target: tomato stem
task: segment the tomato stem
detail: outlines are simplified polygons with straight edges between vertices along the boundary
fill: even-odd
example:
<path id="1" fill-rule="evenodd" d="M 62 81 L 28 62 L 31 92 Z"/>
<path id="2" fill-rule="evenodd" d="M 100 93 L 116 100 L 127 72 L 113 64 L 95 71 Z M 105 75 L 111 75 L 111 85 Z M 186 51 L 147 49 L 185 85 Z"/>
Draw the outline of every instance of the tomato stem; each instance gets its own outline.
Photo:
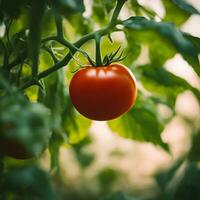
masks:
<path id="1" fill-rule="evenodd" d="M 101 37 L 98 33 L 96 34 L 95 35 L 96 49 L 96 66 L 102 66 L 101 51 L 100 43 L 101 41 Z"/>

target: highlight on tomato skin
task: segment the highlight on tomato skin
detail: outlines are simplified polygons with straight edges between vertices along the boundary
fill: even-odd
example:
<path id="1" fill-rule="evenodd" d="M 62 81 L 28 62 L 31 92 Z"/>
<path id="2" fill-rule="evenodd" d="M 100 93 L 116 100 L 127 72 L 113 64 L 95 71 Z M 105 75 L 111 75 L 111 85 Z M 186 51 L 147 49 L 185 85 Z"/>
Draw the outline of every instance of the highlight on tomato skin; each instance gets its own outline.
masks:
<path id="1" fill-rule="evenodd" d="M 129 111 L 134 104 L 136 100 L 137 92 L 137 85 L 136 80 L 134 76 L 130 70 L 125 66 L 121 64 L 109 64 L 111 65 L 97 67 L 87 66 L 75 73 L 70 83 L 69 90 L 72 103 L 79 113 L 90 119 L 100 121 L 105 121 L 114 119 L 120 116 Z"/>

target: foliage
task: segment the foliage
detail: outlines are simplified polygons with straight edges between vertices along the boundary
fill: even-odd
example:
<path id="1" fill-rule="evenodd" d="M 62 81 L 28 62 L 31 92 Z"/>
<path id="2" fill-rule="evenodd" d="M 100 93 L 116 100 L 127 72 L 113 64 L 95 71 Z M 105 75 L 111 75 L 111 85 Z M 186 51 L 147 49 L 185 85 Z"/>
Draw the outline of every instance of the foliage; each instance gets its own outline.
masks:
<path id="1" fill-rule="evenodd" d="M 92 40 L 96 41 L 100 48 L 96 54 L 96 62 L 99 62 L 100 50 L 104 53 L 111 56 L 110 50 L 119 45 L 123 46 L 127 43 L 125 51 L 127 58 L 123 61 L 133 72 L 136 76 L 140 85 L 136 104 L 128 113 L 117 119 L 107 122 L 111 130 L 122 137 L 144 142 L 149 142 L 160 147 L 169 152 L 170 148 L 162 139 L 161 135 L 171 118 L 178 115 L 175 110 L 175 105 L 178 95 L 187 90 L 191 91 L 199 102 L 200 98 L 200 91 L 185 80 L 165 69 L 165 64 L 168 59 L 172 58 L 179 53 L 191 67 L 196 75 L 200 77 L 200 65 L 199 61 L 200 45 L 200 38 L 181 31 L 180 27 L 193 14 L 199 15 L 199 11 L 184 0 L 162 0 L 166 13 L 163 19 L 154 11 L 136 0 L 97 0 L 91 1 L 91 14 L 89 18 L 84 12 L 89 10 L 86 1 L 80 0 L 0 0 L 0 7 L 0 138 L 0 199 L 59 199 L 55 195 L 51 183 L 52 179 L 47 173 L 40 169 L 38 162 L 45 148 L 49 149 L 51 156 L 51 173 L 55 170 L 59 171 L 59 148 L 64 145 L 72 148 L 83 170 L 88 167 L 95 160 L 94 155 L 85 153 L 82 148 L 91 143 L 88 135 L 91 121 L 80 115 L 73 107 L 69 97 L 68 85 L 72 75 L 70 70 L 80 62 L 88 64 L 87 58 L 95 56 Z M 170 169 L 154 176 L 162 192 L 154 199 L 199 199 L 199 170 L 196 164 L 199 159 L 199 127 L 190 121 L 190 126 L 194 133 L 191 149 L 187 155 L 176 162 Z M 37 158 L 25 161 L 14 161 L 2 150 L 5 139 L 13 139 L 19 141 L 31 155 Z M 106 169 L 97 175 L 101 185 L 110 184 L 106 192 L 110 193 L 112 182 L 116 181 L 118 172 L 112 169 Z M 132 200 L 140 198 L 120 192 L 113 194 L 107 194 L 104 200 Z M 170 185 L 185 160 L 187 160 L 186 168 L 182 174 L 182 180 L 171 189 Z M 144 47 L 148 48 L 149 57 L 145 64 L 138 66 L 136 62 Z M 168 120 L 163 119 L 158 107 L 163 104 L 173 113 Z M 120 31 L 125 34 L 125 41 L 115 41 L 114 33 Z M 126 10 L 130 17 L 122 21 L 119 17 L 120 11 Z M 105 62 L 111 60 L 109 56 L 105 56 Z M 100 37 L 103 41 L 100 46 Z M 74 62 L 78 56 L 78 62 Z"/>

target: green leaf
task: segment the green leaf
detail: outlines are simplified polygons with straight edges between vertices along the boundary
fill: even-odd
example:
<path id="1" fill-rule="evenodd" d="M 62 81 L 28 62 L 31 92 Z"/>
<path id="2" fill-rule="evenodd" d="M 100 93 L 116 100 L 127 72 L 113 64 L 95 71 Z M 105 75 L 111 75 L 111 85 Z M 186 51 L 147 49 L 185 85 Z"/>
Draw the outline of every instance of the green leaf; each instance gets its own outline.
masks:
<path id="1" fill-rule="evenodd" d="M 200 159 L 200 130 L 193 136 L 191 148 L 189 153 L 188 156 L 189 160 L 193 162 L 194 160 L 194 162 L 198 162 Z"/>
<path id="2" fill-rule="evenodd" d="M 85 10 L 84 4 L 83 0 L 72 0 L 74 1 L 68 0 L 51 0 L 54 7 L 60 12 L 67 18 L 70 16 L 68 15 L 79 13 L 83 13 Z"/>
<path id="3" fill-rule="evenodd" d="M 63 142 L 67 142 L 68 140 L 67 134 L 64 129 L 63 126 L 63 120 L 62 113 L 66 111 L 67 101 L 67 93 L 64 82 L 64 73 L 63 69 L 58 70 L 58 71 L 44 79 L 44 91 L 39 90 L 38 100 L 47 106 L 51 111 L 53 120 L 53 124 L 52 131 L 53 133 L 51 138 L 50 143 L 49 149 L 51 154 L 51 170 L 54 174 L 59 172 L 59 148 Z"/>
<path id="4" fill-rule="evenodd" d="M 77 144 L 73 144 L 72 147 L 75 153 L 75 155 L 77 159 L 79 162 L 80 166 L 84 168 L 89 166 L 95 159 L 95 155 L 93 153 L 89 152 L 85 152 L 84 149 L 86 147 L 92 143 L 92 141 L 91 137 L 88 136 L 86 137 L 78 143 Z"/>
<path id="5" fill-rule="evenodd" d="M 160 135 L 164 128 L 163 124 L 158 120 L 156 108 L 154 103 L 150 98 L 146 98 L 140 93 L 139 92 L 136 103 L 132 109 L 126 114 L 119 118 L 109 121 L 108 124 L 112 131 L 116 132 L 118 134 L 123 137 L 132 139 L 134 140 L 146 142 L 150 142 L 156 145 L 159 145 L 166 150 L 168 150 L 168 146 L 162 140 L 160 136 Z"/>
<path id="6" fill-rule="evenodd" d="M 24 0 L 2 0 L 0 4 L 0 11 L 3 11 L 3 13 L 9 16 L 14 17 L 15 17 L 15 18 L 19 16 L 21 9 L 25 2 Z"/>
<path id="7" fill-rule="evenodd" d="M 179 159 L 168 169 L 166 171 L 158 172 L 155 177 L 158 185 L 162 190 L 164 190 L 170 182 L 171 182 L 177 171 L 180 167 L 183 164 L 184 160 L 185 159 L 181 158 Z"/>
<path id="8" fill-rule="evenodd" d="M 194 44 L 198 50 L 199 54 L 200 52 L 200 38 L 190 35 L 186 33 L 184 34 L 185 36 L 186 37 L 193 42 L 193 46 Z"/>
<path id="9" fill-rule="evenodd" d="M 1 192 L 0 196 L 4 195 L 7 197 L 16 197 L 11 199 L 22 199 L 20 200 L 32 199 L 45 200 L 43 199 L 53 200 L 56 198 L 55 194 L 52 189 L 51 185 L 50 178 L 44 171 L 35 166 L 27 166 L 25 167 L 11 168 L 3 177 L 3 181 L 1 189 L 0 187 Z"/>
<path id="10" fill-rule="evenodd" d="M 68 20 L 75 30 L 77 34 L 84 35 L 85 35 L 92 31 L 92 25 L 90 19 L 84 17 L 82 13 L 78 14 L 69 16 L 69 19 Z M 71 34 L 70 32 L 69 34 Z"/>
<path id="11" fill-rule="evenodd" d="M 96 175 L 98 181 L 101 186 L 101 188 L 105 191 L 103 192 L 109 191 L 117 180 L 120 175 L 120 171 L 117 170 L 110 167 L 106 167 L 102 169 L 97 175 L 97 177 Z"/>
<path id="12" fill-rule="evenodd" d="M 165 68 L 158 67 L 151 65 L 142 65 L 144 66 L 140 66 L 136 69 L 140 76 L 140 80 L 145 88 L 146 89 L 150 91 L 155 95 L 156 94 L 162 96 L 160 97 L 164 97 L 172 108 L 174 107 L 175 102 L 177 95 L 186 90 L 191 90 L 195 95 L 200 102 L 200 91 L 197 89 L 191 86 L 190 84 L 180 77 L 179 77 L 164 69 Z"/>
<path id="13" fill-rule="evenodd" d="M 55 35 L 56 31 L 55 20 L 55 14 L 54 10 L 50 9 L 45 10 L 45 14 L 44 12 L 42 27 L 43 25 L 42 30 L 42 36 L 43 38 L 47 37 L 51 35 Z"/>
<path id="14" fill-rule="evenodd" d="M 183 177 L 181 180 L 175 193 L 174 199 L 191 200 L 189 199 L 198 200 L 200 197 L 200 181 L 199 183 L 200 177 L 200 172 L 199 168 L 196 163 L 189 163 L 185 170 Z"/>
<path id="15" fill-rule="evenodd" d="M 184 10 L 183 10 L 177 5 L 172 1 L 170 0 L 165 0 L 163 1 L 162 1 L 165 7 L 165 9 L 166 13 L 164 18 L 163 20 L 168 22 L 172 22 L 178 26 L 180 26 L 190 17 L 191 13 L 189 13 Z"/>
<path id="16" fill-rule="evenodd" d="M 164 0 L 163 3 L 165 7 L 166 13 L 165 18 L 164 16 L 164 21 L 172 22 L 176 24 L 177 26 L 181 26 L 192 14 L 200 14 L 199 11 L 184 0 Z"/>
<path id="17" fill-rule="evenodd" d="M 81 115 L 76 111 L 75 110 L 71 102 L 68 91 L 68 87 L 65 85 L 64 80 L 64 73 L 63 69 L 61 69 L 56 72 L 47 78 L 45 80 L 46 95 L 44 99 L 40 99 L 47 107 L 51 109 L 54 120 L 54 128 L 53 126 L 54 131 L 62 137 L 64 142 L 68 142 L 72 144 L 77 143 L 87 136 L 88 132 L 88 128 L 90 127 L 91 121 L 87 119 Z"/>
<path id="18" fill-rule="evenodd" d="M 110 15 L 112 9 L 113 9 L 116 2 L 115 0 L 94 0 L 92 6 L 92 11 L 93 11 L 92 15 L 94 19 L 95 20 L 102 24 L 106 24 L 108 22 Z"/>
<path id="19" fill-rule="evenodd" d="M 162 36 L 163 44 L 160 44 L 160 46 L 169 43 L 176 48 L 177 51 L 181 53 L 186 61 L 190 64 L 191 64 L 196 73 L 200 76 L 200 66 L 198 58 L 198 54 L 199 52 L 195 45 L 176 27 L 173 24 L 164 22 L 158 22 L 151 20 L 149 20 L 143 17 L 130 17 L 130 18 L 124 21 L 123 20 L 123 25 L 127 28 L 134 30 L 143 31 L 153 31 L 157 33 L 161 38 Z M 159 48 L 157 49 L 161 51 Z M 156 60 L 155 63 L 157 63 Z"/>
<path id="20" fill-rule="evenodd" d="M 122 192 L 116 192 L 116 193 L 109 195 L 104 198 L 100 199 L 103 200 L 143 200 L 141 198 L 137 197 L 129 196 L 125 194 Z"/>
<path id="21" fill-rule="evenodd" d="M 128 66 L 130 66 L 133 62 L 133 61 L 137 59 L 137 58 L 140 54 L 141 50 L 141 47 L 134 35 L 127 31 L 128 32 L 125 32 L 127 42 L 128 46 L 125 50 L 125 55 L 126 53 L 127 57 L 124 61 L 124 64 Z"/>
<path id="22" fill-rule="evenodd" d="M 22 144 L 27 152 L 31 155 L 35 156 L 39 156 L 43 150 L 48 146 L 49 140 L 51 136 L 51 122 L 50 111 L 43 105 L 39 103 L 31 103 L 26 99 L 22 96 L 18 94 L 12 94 L 12 95 L 0 97 L 0 123 L 1 135 L 0 134 L 1 139 L 1 147 L 3 140 L 15 140 Z"/>
<path id="23" fill-rule="evenodd" d="M 63 138 L 59 135 L 61 134 L 56 133 L 55 129 L 52 134 L 52 136 L 50 140 L 49 147 L 49 151 L 51 156 L 51 160 L 50 169 L 52 174 L 59 175 L 60 170 L 59 155 L 59 149 L 63 141 Z"/>
<path id="24" fill-rule="evenodd" d="M 195 8 L 184 0 L 172 0 L 172 2 L 178 6 L 178 7 L 187 12 L 191 14 L 200 14 L 200 12 Z"/>
<path id="25" fill-rule="evenodd" d="M 72 104 L 69 95 L 66 100 L 68 103 L 68 104 L 65 111 L 62 115 L 63 115 L 63 127 L 66 132 L 68 136 L 68 140 L 70 144 L 74 144 L 78 143 L 85 138 L 88 134 L 88 130 L 91 124 L 91 120 L 88 119 L 83 116 L 76 111 Z"/>

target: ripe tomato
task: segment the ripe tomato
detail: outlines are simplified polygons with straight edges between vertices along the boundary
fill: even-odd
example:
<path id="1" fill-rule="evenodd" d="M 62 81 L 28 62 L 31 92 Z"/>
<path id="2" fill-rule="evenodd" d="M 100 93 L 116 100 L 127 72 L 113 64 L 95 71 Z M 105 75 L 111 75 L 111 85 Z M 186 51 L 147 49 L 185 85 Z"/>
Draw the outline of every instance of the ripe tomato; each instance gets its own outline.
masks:
<path id="1" fill-rule="evenodd" d="M 27 151 L 23 145 L 18 141 L 14 140 L 1 140 L 0 143 L 1 147 L 0 148 L 0 154 L 6 155 L 13 158 L 18 159 L 29 159 L 33 157 L 34 157 L 34 156 L 27 152 Z"/>
<path id="2" fill-rule="evenodd" d="M 0 154 L 5 155 L 12 157 L 16 159 L 29 159 L 33 157 L 30 153 L 29 154 L 23 144 L 19 141 L 15 139 L 10 139 L 0 138 Z M 2 127 L 0 127 L 0 131 L 3 133 L 8 132 L 10 131 L 8 130 L 13 128 L 11 124 L 4 124 L 4 126 Z"/>
<path id="3" fill-rule="evenodd" d="M 0 96 L 0 155 L 7 156 L 17 159 L 28 159 L 39 156 L 44 150 L 47 146 L 49 142 L 51 136 L 50 115 L 49 110 L 40 103 L 31 103 L 23 96 L 19 94 L 11 95 Z"/>
<path id="4" fill-rule="evenodd" d="M 96 67 L 86 66 L 86 68 L 79 70 L 73 77 L 70 83 L 69 89 L 72 102 L 75 107 L 81 114 L 90 119 L 99 121 L 110 120 L 118 117 L 128 111 L 133 105 L 136 99 L 137 93 L 137 87 L 135 78 L 131 71 L 126 67 L 120 64 L 109 64 L 111 65 Z"/>

